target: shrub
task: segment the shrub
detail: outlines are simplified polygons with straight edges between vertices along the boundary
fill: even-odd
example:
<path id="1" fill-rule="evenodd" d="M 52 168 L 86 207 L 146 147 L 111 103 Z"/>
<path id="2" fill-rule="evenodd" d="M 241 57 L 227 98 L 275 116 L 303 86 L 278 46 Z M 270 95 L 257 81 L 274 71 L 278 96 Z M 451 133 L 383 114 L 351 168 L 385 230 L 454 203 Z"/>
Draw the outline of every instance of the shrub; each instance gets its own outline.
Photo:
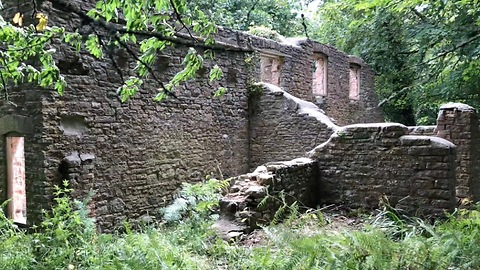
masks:
<path id="1" fill-rule="evenodd" d="M 125 233 L 105 234 L 96 232 L 94 222 L 88 215 L 86 204 L 70 199 L 67 183 L 61 188 L 57 188 L 55 203 L 51 211 L 45 212 L 44 219 L 35 233 L 27 234 L 19 229 L 0 211 L 0 269 L 193 269 L 413 269 L 480 269 L 480 260 L 477 255 L 480 251 L 480 210 L 460 210 L 449 216 L 447 220 L 431 224 L 417 218 L 408 217 L 391 208 L 386 208 L 374 216 L 365 218 L 370 221 L 365 227 L 358 229 L 343 227 L 338 228 L 327 225 L 329 218 L 325 218 L 318 210 L 302 214 L 292 210 L 292 217 L 286 218 L 285 222 L 264 227 L 264 244 L 249 247 L 235 242 L 226 242 L 217 238 L 211 228 L 221 190 L 227 186 L 226 182 L 210 180 L 202 184 L 185 184 L 177 199 L 183 199 L 182 204 L 177 201 L 162 211 L 169 221 L 142 227 L 133 232 L 125 222 Z"/>
<path id="2" fill-rule="evenodd" d="M 274 30 L 264 26 L 253 26 L 249 28 L 248 33 L 253 35 L 265 38 L 274 40 L 280 42 L 282 41 L 282 37 L 279 33 Z"/>

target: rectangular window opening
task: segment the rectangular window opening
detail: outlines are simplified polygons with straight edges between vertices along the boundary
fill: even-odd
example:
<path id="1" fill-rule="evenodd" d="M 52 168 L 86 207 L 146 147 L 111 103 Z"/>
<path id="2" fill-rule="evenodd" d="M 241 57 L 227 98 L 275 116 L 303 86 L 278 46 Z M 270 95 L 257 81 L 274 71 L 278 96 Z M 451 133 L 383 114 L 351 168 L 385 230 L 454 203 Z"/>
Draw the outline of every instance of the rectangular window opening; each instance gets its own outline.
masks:
<path id="1" fill-rule="evenodd" d="M 268 55 L 264 55 L 262 54 L 260 59 L 261 65 L 261 80 L 264 82 L 270 83 L 279 86 L 280 84 L 281 73 L 283 64 L 283 61 L 281 57 L 277 57 Z"/>
<path id="2" fill-rule="evenodd" d="M 7 197 L 11 200 L 8 204 L 7 209 L 8 216 L 16 223 L 23 224 L 27 224 L 27 219 L 26 192 L 25 169 L 24 139 L 23 137 L 7 136 L 6 139 L 7 177 Z"/>
<path id="3" fill-rule="evenodd" d="M 314 95 L 325 96 L 327 95 L 327 65 L 328 61 L 326 56 L 322 54 L 315 54 L 314 56 L 314 60 L 313 83 L 312 87 Z"/>
<path id="4" fill-rule="evenodd" d="M 354 64 L 350 64 L 350 77 L 349 75 L 350 80 L 349 81 L 350 85 L 349 98 L 353 100 L 359 100 L 360 98 L 360 73 L 361 67 L 358 65 Z"/>

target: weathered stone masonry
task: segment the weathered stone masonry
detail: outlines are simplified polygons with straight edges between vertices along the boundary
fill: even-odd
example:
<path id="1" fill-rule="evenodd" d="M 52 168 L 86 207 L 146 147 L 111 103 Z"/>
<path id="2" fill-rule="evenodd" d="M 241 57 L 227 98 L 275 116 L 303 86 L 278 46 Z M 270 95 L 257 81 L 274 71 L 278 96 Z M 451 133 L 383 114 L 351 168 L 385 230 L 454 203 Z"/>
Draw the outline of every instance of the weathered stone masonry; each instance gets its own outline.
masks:
<path id="1" fill-rule="evenodd" d="M 152 214 L 167 203 L 183 181 L 198 181 L 207 175 L 228 177 L 239 175 L 230 195 L 222 203 L 223 208 L 233 212 L 254 206 L 266 192 L 265 184 L 275 191 L 284 190 L 290 200 L 295 198 L 308 207 L 324 203 L 343 203 L 351 206 L 369 208 L 376 207 L 382 199 L 413 214 L 424 215 L 440 215 L 455 208 L 456 196 L 477 198 L 479 186 L 478 175 L 478 121 L 475 111 L 467 106 L 442 106 L 435 132 L 430 128 L 408 128 L 398 124 L 371 124 L 340 126 L 353 123 L 380 122 L 384 119 L 375 104 L 373 73 L 360 59 L 346 55 L 333 48 L 307 40 L 289 40 L 281 43 L 222 28 L 217 38 L 232 45 L 255 50 L 255 54 L 235 52 L 217 52 L 215 61 L 226 73 L 220 84 L 230 89 L 221 99 L 212 98 L 214 90 L 206 75 L 213 62 L 208 62 L 195 81 L 187 83 L 176 91 L 179 98 L 157 103 L 152 100 L 159 86 L 153 81 L 147 80 L 143 89 L 128 103 L 120 103 L 116 91 L 121 79 L 110 61 L 100 62 L 83 53 L 77 55 L 67 48 L 59 48 L 58 63 L 69 84 L 65 96 L 33 88 L 11 89 L 9 102 L 0 103 L 0 130 L 3 135 L 13 133 L 25 137 L 28 222 L 35 222 L 42 207 L 48 207 L 53 195 L 53 186 L 68 178 L 75 191 L 75 197 L 84 198 L 90 190 L 94 191 L 91 207 L 100 227 L 109 229 L 121 225 L 123 220 L 137 219 Z M 186 48 L 179 46 L 166 50 L 154 67 L 158 77 L 163 81 L 179 71 Z M 80 19 L 60 6 L 45 0 L 38 8 L 51 16 L 51 23 L 72 29 L 80 23 Z M 118 51 L 115 57 L 127 74 L 134 64 L 123 51 Z M 284 161 L 303 156 L 310 150 L 309 159 L 269 163 L 252 174 L 243 175 L 255 167 L 269 161 Z M 270 218 L 268 214 L 247 213 L 249 222 Z M 0 177 L 6 178 L 5 156 L 0 154 Z M 6 181 L 0 181 L 0 199 L 6 198 Z M 85 10 L 85 3 L 73 1 L 73 5 Z M 349 91 L 352 84 L 360 87 L 358 93 Z M 271 84 L 254 84 L 262 79 Z M 314 94 L 314 87 L 326 87 Z M 419 135 L 437 133 L 438 137 Z M 28 2 L 23 13 L 29 13 Z M 0 149 L 5 153 L 5 144 Z"/>
<path id="2" fill-rule="evenodd" d="M 457 145 L 456 174 L 457 183 L 456 190 L 457 197 L 462 198 L 470 197 L 474 201 L 480 200 L 480 136 L 478 116 L 475 109 L 465 104 L 451 103 L 442 106 L 438 115 L 436 128 L 437 136 L 448 140 Z"/>
<path id="3" fill-rule="evenodd" d="M 370 208 L 378 207 L 379 202 L 385 195 L 391 205 L 416 215 L 427 215 L 442 214 L 446 210 L 452 210 L 455 206 L 455 147 L 452 143 L 436 137 L 407 135 L 407 128 L 402 124 L 369 124 L 346 126 L 340 129 L 325 143 L 314 149 L 308 156 L 317 160 L 319 168 L 319 194 L 324 202 L 333 203 L 342 203 L 353 207 Z"/>
<path id="4" fill-rule="evenodd" d="M 276 210 L 275 204 L 252 211 L 267 194 L 277 194 L 282 191 L 289 195 L 292 203 L 294 197 L 300 204 L 312 207 L 321 204 L 340 204 L 350 207 L 368 209 L 374 208 L 387 204 L 412 215 L 434 217 L 442 216 L 459 205 L 478 200 L 480 179 L 478 177 L 479 123 L 476 111 L 468 105 L 456 103 L 451 103 L 441 106 L 436 126 L 407 127 L 400 124 L 391 123 L 371 124 L 360 124 L 338 127 L 328 140 L 308 153 L 308 158 L 299 158 L 284 162 L 275 163 L 271 162 L 259 167 L 252 173 L 234 178 L 232 189 L 221 201 L 222 210 L 227 218 L 235 222 L 237 231 L 247 232 L 255 227 L 253 221 L 269 221 Z M 297 186 L 310 188 L 307 190 L 299 190 Z M 283 170 L 277 174 L 278 166 Z"/>
<path id="5" fill-rule="evenodd" d="M 331 46 L 322 44 L 305 39 L 288 38 L 282 43 L 258 37 L 253 37 L 237 31 L 224 29 L 217 35 L 225 42 L 242 47 L 254 47 L 260 54 L 261 58 L 276 59 L 274 67 L 280 75 L 278 84 L 273 80 L 262 80 L 276 85 L 299 98 L 313 102 L 338 124 L 343 125 L 358 123 L 384 122 L 382 111 L 377 107 L 378 102 L 374 89 L 374 72 L 360 58 L 348 55 Z M 325 58 L 326 86 L 326 95 L 315 94 L 313 90 L 315 71 L 315 62 L 320 54 Z M 360 69 L 360 88 L 358 100 L 352 100 L 349 96 L 350 80 L 349 76 L 352 65 Z M 265 71 L 261 69 L 261 61 L 257 61 L 258 80 Z M 270 75 L 272 70 L 266 70 Z"/>
<path id="6" fill-rule="evenodd" d="M 261 94 L 257 96 L 251 96 L 250 101 L 250 163 L 253 168 L 270 161 L 277 160 L 286 160 L 293 159 L 302 155 L 327 139 L 338 127 L 319 108 L 312 103 L 300 99 L 293 96 L 273 85 L 257 85 L 254 90 Z M 298 138 L 296 141 L 290 138 Z"/>
<path id="7" fill-rule="evenodd" d="M 19 130 L 7 130 L 3 132 L 20 132 L 25 138 L 28 221 L 33 223 L 40 215 L 41 208 L 46 208 L 52 201 L 54 185 L 60 185 L 63 179 L 69 180 L 77 198 L 85 197 L 90 190 L 94 191 L 91 207 L 101 228 L 110 228 L 121 225 L 123 219 L 136 219 L 144 215 L 150 215 L 166 204 L 183 181 L 199 181 L 207 175 L 228 177 L 248 172 L 250 168 L 268 160 L 289 159 L 308 150 L 330 136 L 336 126 L 317 120 L 322 111 L 316 108 L 304 113 L 301 109 L 306 102 L 292 97 L 297 96 L 310 101 L 316 101 L 312 91 L 314 51 L 323 46 L 307 40 L 281 43 L 222 28 L 217 35 L 220 39 L 235 46 L 250 47 L 257 51 L 256 55 L 234 52 L 217 52 L 215 61 L 223 70 L 225 75 L 221 83 L 230 90 L 220 99 L 212 98 L 215 87 L 210 85 L 206 74 L 213 63 L 209 61 L 195 81 L 187 83 L 176 91 L 179 98 L 157 103 L 152 100 L 159 86 L 153 81 L 147 80 L 143 89 L 128 103 L 120 103 L 116 91 L 121 82 L 120 77 L 110 61 L 98 61 L 85 53 L 77 54 L 68 48 L 58 47 L 58 64 L 69 85 L 62 97 L 53 92 L 27 87 L 11 89 L 9 101 L 0 103 L 0 117 L 28 118 L 30 133 Z M 348 101 L 348 68 L 351 63 L 350 57 L 330 47 L 328 55 L 328 86 L 327 97 L 336 93 L 348 103 L 333 98 L 321 104 L 334 115 L 335 106 L 350 111 L 350 115 L 359 115 L 358 121 L 381 121 L 381 115 L 366 117 L 375 101 L 371 98 L 374 85 L 363 83 L 360 101 Z M 278 82 L 286 92 L 265 90 L 259 97 L 249 91 L 252 82 L 260 80 L 263 71 L 261 58 L 266 56 L 282 58 L 275 70 Z M 80 25 L 80 18 L 59 4 L 59 1 L 43 1 L 36 6 L 38 10 L 49 15 L 49 23 L 63 26 L 71 30 Z M 182 57 L 188 48 L 178 46 L 164 52 L 154 67 L 158 77 L 164 82 L 181 68 Z M 123 51 L 117 51 L 115 58 L 127 76 L 134 64 Z M 3 14 L 15 14 L 18 2 L 4 1 L 5 9 Z M 362 64 L 362 81 L 374 81 L 368 67 Z M 30 1 L 20 4 L 21 12 L 30 14 L 32 9 Z M 82 10 L 89 9 L 85 2 L 72 1 L 68 3 Z M 345 114 L 335 116 L 338 123 L 348 122 L 349 115 Z M 0 181 L 1 199 L 5 198 L 6 182 Z M 268 142 L 270 136 L 275 137 L 275 143 Z M 6 163 L 2 154 L 1 167 Z M 6 170 L 0 170 L 3 178 Z"/>

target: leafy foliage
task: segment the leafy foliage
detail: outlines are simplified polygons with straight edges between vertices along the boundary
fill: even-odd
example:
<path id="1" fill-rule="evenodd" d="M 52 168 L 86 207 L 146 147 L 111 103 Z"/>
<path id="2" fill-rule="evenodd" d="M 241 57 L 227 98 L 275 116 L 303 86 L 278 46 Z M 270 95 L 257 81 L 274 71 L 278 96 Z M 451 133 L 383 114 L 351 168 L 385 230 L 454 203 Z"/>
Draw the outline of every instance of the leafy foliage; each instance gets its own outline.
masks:
<path id="1" fill-rule="evenodd" d="M 287 0 L 222 0 L 218 1 L 206 0 L 189 1 L 188 6 L 192 9 L 200 9 L 206 11 L 209 17 L 218 25 L 229 27 L 234 29 L 246 31 L 253 27 L 264 27 L 275 31 L 286 36 L 294 36 L 302 33 L 301 20 L 298 13 L 301 9 L 301 1 Z"/>
<path id="2" fill-rule="evenodd" d="M 381 103 L 390 119 L 408 124 L 421 123 L 432 123 L 439 104 L 449 101 L 466 102 L 473 106 L 480 107 L 478 70 L 480 54 L 480 34 L 479 30 L 480 6 L 476 0 L 468 1 L 461 0 L 453 1 L 421 1 L 417 0 L 399 1 L 383 1 L 344 0 L 340 1 L 326 1 L 320 6 L 317 16 L 317 30 L 312 34 L 319 40 L 336 46 L 347 52 L 361 56 L 371 65 L 378 74 L 377 81 L 378 94 L 385 100 Z"/>
<path id="3" fill-rule="evenodd" d="M 211 219 L 213 210 L 217 208 L 221 197 L 222 191 L 224 191 L 229 185 L 228 181 L 222 181 L 215 179 L 208 179 L 204 184 L 195 184 L 183 183 L 182 189 L 178 196 L 171 205 L 161 210 L 161 213 L 167 222 L 175 222 L 183 220 L 186 218 L 197 220 L 206 220 Z"/>
<path id="4" fill-rule="evenodd" d="M 460 210 L 448 216 L 447 220 L 432 225 L 419 219 L 406 217 L 394 209 L 387 207 L 371 218 L 371 222 L 363 228 L 353 229 L 330 226 L 330 221 L 317 210 L 309 211 L 303 214 L 294 211 L 285 223 L 274 224 L 262 229 L 266 237 L 264 244 L 251 247 L 223 241 L 217 238 L 211 228 L 211 211 L 218 202 L 219 192 L 227 183 L 220 181 L 210 180 L 202 184 L 185 184 L 179 196 L 187 202 L 180 212 L 181 218 L 171 222 L 142 227 L 138 232 L 132 232 L 126 222 L 126 232 L 122 234 L 104 234 L 96 232 L 94 222 L 88 215 L 86 204 L 71 200 L 66 182 L 62 188 L 57 188 L 56 203 L 51 211 L 45 213 L 44 220 L 35 233 L 27 234 L 19 229 L 0 210 L 0 269 L 11 269 L 420 269 L 479 269 L 480 261 L 477 255 L 480 250 L 480 210 Z M 174 202 L 164 213 L 175 210 L 171 207 L 179 202 Z"/>
<path id="5" fill-rule="evenodd" d="M 203 65 L 205 57 L 212 58 L 213 51 L 225 48 L 215 44 L 212 35 L 217 30 L 211 20 L 200 9 L 187 9 L 187 0 L 144 1 L 140 4 L 130 0 L 114 0 L 98 1 L 88 13 L 60 0 L 55 0 L 56 4 L 64 6 L 81 19 L 82 23 L 75 28 L 75 32 L 67 32 L 64 27 L 48 25 L 48 14 L 41 13 L 34 9 L 35 24 L 25 25 L 22 13 L 7 14 L 7 18 L 0 17 L 0 88 L 7 96 L 9 87 L 28 82 L 47 88 L 53 88 L 61 94 L 65 90 L 66 83 L 54 61 L 55 48 L 62 42 L 71 45 L 78 52 L 85 50 L 95 57 L 101 59 L 109 57 L 123 82 L 118 91 L 122 101 L 126 101 L 136 93 L 147 78 L 154 79 L 159 87 L 155 99 L 159 101 L 174 95 L 175 89 L 183 82 L 194 78 L 196 73 Z M 176 44 L 181 44 L 190 48 L 186 54 L 182 69 L 166 83 L 160 80 L 152 67 L 158 56 L 165 49 Z M 133 76 L 127 77 L 117 64 L 112 52 L 122 50 L 132 59 L 137 62 Z M 217 69 L 213 78 L 217 80 L 221 79 L 221 73 Z M 217 96 L 227 90 L 223 88 L 217 91 Z"/>
<path id="6" fill-rule="evenodd" d="M 253 35 L 270 39 L 278 41 L 281 41 L 282 37 L 281 35 L 280 35 L 275 31 L 266 27 L 262 26 L 253 26 L 255 27 L 250 27 L 248 32 Z"/>
<path id="7" fill-rule="evenodd" d="M 37 27 L 31 25 L 21 28 L 13 25 L 6 21 L 0 16 L 0 85 L 6 92 L 6 87 L 8 83 L 18 84 L 27 82 L 37 84 L 43 87 L 54 87 L 59 93 L 63 93 L 65 82 L 54 62 L 53 57 L 55 50 L 47 45 L 55 38 L 64 34 L 64 28 L 54 27 L 44 32 L 38 32 L 36 28 L 44 28 L 40 23 Z M 17 24 L 21 20 L 18 14 L 17 19 Z M 8 93 L 4 92 L 4 96 L 8 98 Z"/>

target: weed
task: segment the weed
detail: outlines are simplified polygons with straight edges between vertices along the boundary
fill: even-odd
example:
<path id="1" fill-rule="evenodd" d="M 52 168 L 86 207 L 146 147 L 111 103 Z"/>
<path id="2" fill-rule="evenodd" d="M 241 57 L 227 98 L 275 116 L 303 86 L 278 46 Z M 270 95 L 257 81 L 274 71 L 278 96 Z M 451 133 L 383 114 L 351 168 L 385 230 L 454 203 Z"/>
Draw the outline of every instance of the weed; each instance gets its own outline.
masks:
<path id="1" fill-rule="evenodd" d="M 88 215 L 86 204 L 71 200 L 67 183 L 57 189 L 55 204 L 51 211 L 45 212 L 43 221 L 34 233 L 28 234 L 20 230 L 0 211 L 0 269 L 195 269 L 393 269 L 480 269 L 480 259 L 477 255 L 480 251 L 480 208 L 470 210 L 462 209 L 448 216 L 447 220 L 431 224 L 420 219 L 408 217 L 395 209 L 386 207 L 370 218 L 369 224 L 361 229 L 342 228 L 333 229 L 326 225 L 326 219 L 320 210 L 313 210 L 299 214 L 297 205 L 283 203 L 283 211 L 272 224 L 263 228 L 266 239 L 262 245 L 250 247 L 220 240 L 211 229 L 221 189 L 228 185 L 222 181 L 210 180 L 202 184 L 185 184 L 179 195 L 183 202 L 176 201 L 162 212 L 169 221 L 154 225 L 147 225 L 136 231 L 126 228 L 123 234 L 103 234 L 96 231 L 94 222 Z"/>

